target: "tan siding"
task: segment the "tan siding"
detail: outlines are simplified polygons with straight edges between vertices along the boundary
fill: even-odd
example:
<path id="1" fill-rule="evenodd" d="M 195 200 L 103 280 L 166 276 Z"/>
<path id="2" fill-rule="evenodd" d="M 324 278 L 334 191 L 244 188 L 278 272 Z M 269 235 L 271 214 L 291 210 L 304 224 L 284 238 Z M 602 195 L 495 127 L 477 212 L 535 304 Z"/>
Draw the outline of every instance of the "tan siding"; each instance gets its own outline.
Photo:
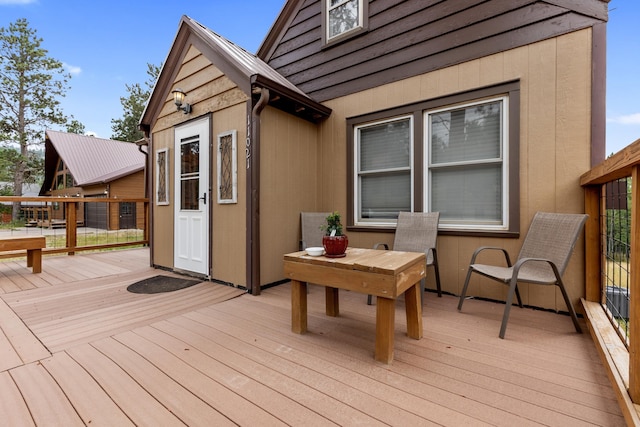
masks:
<path id="1" fill-rule="evenodd" d="M 213 212 L 212 222 L 213 228 L 210 233 L 212 245 L 213 278 L 238 285 L 246 286 L 246 241 L 245 237 L 246 223 L 246 158 L 244 149 L 246 138 L 246 105 L 243 103 L 215 112 L 212 118 L 213 128 L 212 137 L 211 184 L 212 192 L 211 196 Z M 237 138 L 238 160 L 237 164 L 238 174 L 238 198 L 236 204 L 217 204 L 217 197 L 217 134 L 233 130 L 237 130 Z"/>
<path id="2" fill-rule="evenodd" d="M 173 249 L 174 245 L 173 230 L 174 211 L 173 200 L 175 194 L 174 183 L 175 173 L 173 169 L 175 160 L 174 137 L 174 128 L 187 120 L 211 113 L 212 130 L 211 135 L 212 147 L 210 161 L 211 203 L 213 228 L 210 232 L 211 246 L 212 275 L 214 279 L 244 286 L 246 281 L 245 241 L 246 183 L 246 161 L 244 153 L 244 147 L 246 139 L 246 102 L 248 98 L 235 84 L 213 65 L 192 45 L 185 55 L 182 65 L 177 73 L 173 88 L 179 87 L 187 93 L 186 101 L 192 105 L 192 113 L 188 115 L 176 111 L 171 94 L 168 95 L 152 130 L 153 140 L 153 158 L 154 172 L 152 177 L 153 193 L 155 189 L 155 152 L 159 149 L 168 148 L 169 158 L 169 172 L 170 204 L 158 206 L 154 204 L 154 264 L 169 268 L 173 268 Z M 215 148 L 218 134 L 230 130 L 237 130 L 238 164 L 238 204 L 217 205 L 217 161 Z"/>
<path id="3" fill-rule="evenodd" d="M 152 186 L 150 201 L 153 205 L 153 258 L 152 262 L 156 265 L 171 268 L 173 267 L 173 248 L 174 244 L 173 231 L 173 205 L 159 205 L 155 204 L 156 161 L 156 150 L 164 148 L 168 148 L 168 161 L 170 165 L 168 187 L 169 185 L 169 199 L 172 200 L 174 194 L 174 172 L 172 166 L 174 163 L 174 151 L 173 144 L 174 138 L 173 127 L 153 134 L 153 156 L 152 160 L 153 168 L 153 174 L 151 178 Z"/>
<path id="4" fill-rule="evenodd" d="M 563 212 L 583 212 L 583 197 L 578 184 L 579 176 L 589 168 L 590 149 L 591 29 L 580 31 L 468 62 L 326 102 L 334 112 L 320 127 L 320 172 L 319 209 L 346 212 L 346 163 L 343 159 L 346 153 L 346 118 L 396 106 L 420 101 L 514 79 L 520 79 L 521 89 L 520 120 L 520 239 L 439 236 L 439 256 L 444 290 L 458 294 L 461 288 L 472 253 L 479 245 L 497 245 L 506 248 L 516 257 L 533 214 L 539 210 Z M 564 303 L 554 289 L 526 285 L 522 287 L 524 303 L 548 308 L 564 310 Z M 566 273 L 566 281 L 574 300 L 583 295 L 582 239 Z M 474 278 L 469 293 L 502 300 L 507 290 L 484 279 Z M 392 243 L 394 234 L 348 232 L 351 246 L 369 247 L 373 241 Z"/>
<path id="5" fill-rule="evenodd" d="M 261 284 L 267 284 L 283 279 L 282 254 L 298 250 L 300 236 L 300 211 L 318 211 L 317 198 L 317 188 L 323 186 L 319 180 L 317 152 L 318 148 L 316 125 L 269 107 L 262 112 L 261 121 L 261 135 L 260 218 Z M 343 163 L 344 156 L 335 157 L 337 162 Z"/>

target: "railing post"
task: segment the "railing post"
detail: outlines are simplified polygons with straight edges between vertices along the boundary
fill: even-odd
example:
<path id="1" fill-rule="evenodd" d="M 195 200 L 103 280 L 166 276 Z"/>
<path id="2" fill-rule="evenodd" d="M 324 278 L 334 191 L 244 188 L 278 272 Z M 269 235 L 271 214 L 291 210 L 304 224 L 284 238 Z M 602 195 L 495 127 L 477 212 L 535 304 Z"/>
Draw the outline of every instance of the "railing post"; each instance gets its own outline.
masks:
<path id="1" fill-rule="evenodd" d="M 74 255 L 75 253 L 74 249 L 77 245 L 77 236 L 76 232 L 77 226 L 77 220 L 76 209 L 77 203 L 74 201 L 64 201 L 66 212 L 65 210 L 66 226 L 66 245 L 69 250 L 67 255 Z"/>
<path id="2" fill-rule="evenodd" d="M 600 207 L 602 186 L 599 185 L 585 187 L 585 212 L 589 217 L 585 225 L 585 298 L 587 301 L 600 302 L 601 296 L 601 262 L 600 213 Z"/>
<path id="3" fill-rule="evenodd" d="M 640 255 L 640 206 L 640 166 L 636 165 L 632 168 L 631 212 L 631 252 L 629 269 L 630 273 L 629 293 L 630 297 L 629 306 L 629 394 L 633 402 L 637 404 L 640 403 L 640 322 L 638 322 L 638 316 L 640 316 L 640 273 Z"/>

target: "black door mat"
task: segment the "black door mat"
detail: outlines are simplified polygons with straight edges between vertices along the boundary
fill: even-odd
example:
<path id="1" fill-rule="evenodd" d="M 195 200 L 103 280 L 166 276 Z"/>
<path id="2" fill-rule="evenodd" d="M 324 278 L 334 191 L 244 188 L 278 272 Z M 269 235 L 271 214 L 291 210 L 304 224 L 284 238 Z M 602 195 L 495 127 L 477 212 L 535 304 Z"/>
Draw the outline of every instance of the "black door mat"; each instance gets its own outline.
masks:
<path id="1" fill-rule="evenodd" d="M 128 292 L 143 294 L 152 294 L 157 293 L 170 292 L 186 288 L 202 282 L 202 280 L 196 280 L 169 276 L 160 275 L 148 278 L 132 284 L 127 287 Z"/>

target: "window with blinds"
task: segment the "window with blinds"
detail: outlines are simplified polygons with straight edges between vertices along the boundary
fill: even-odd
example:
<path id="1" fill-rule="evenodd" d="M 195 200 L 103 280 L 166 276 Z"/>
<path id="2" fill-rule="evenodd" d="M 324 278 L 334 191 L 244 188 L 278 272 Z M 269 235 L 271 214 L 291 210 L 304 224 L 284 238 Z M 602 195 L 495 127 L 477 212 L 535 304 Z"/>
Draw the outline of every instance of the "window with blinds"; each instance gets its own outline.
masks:
<path id="1" fill-rule="evenodd" d="M 478 102 L 448 109 L 425 112 L 426 135 L 428 148 L 426 198 L 429 202 L 430 211 L 440 212 L 440 222 L 444 225 L 466 227 L 470 225 L 481 228 L 504 228 L 507 211 L 507 204 L 505 198 L 507 187 L 505 153 L 507 146 L 505 142 L 506 128 L 505 105 L 508 100 L 504 97 Z"/>
<path id="2" fill-rule="evenodd" d="M 439 230 L 456 234 L 480 234 L 518 237 L 519 230 L 519 186 L 520 82 L 515 80 L 490 86 L 402 105 L 347 118 L 347 141 L 349 162 L 347 194 L 351 203 L 347 212 L 347 227 L 354 229 L 388 229 L 394 227 L 399 211 L 440 212 Z"/>
<path id="3" fill-rule="evenodd" d="M 355 157 L 357 162 L 356 184 L 358 195 L 356 203 L 357 222 L 364 223 L 382 223 L 395 222 L 399 211 L 410 211 L 412 207 L 412 117 L 408 116 L 356 127 Z"/>

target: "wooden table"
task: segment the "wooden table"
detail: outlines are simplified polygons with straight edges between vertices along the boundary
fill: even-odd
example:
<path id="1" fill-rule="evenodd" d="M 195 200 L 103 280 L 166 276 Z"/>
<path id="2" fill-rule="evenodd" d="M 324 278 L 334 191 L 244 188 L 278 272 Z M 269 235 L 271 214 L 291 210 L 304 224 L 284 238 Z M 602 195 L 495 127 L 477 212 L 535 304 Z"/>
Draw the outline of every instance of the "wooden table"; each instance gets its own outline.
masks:
<path id="1" fill-rule="evenodd" d="M 376 321 L 375 360 L 390 364 L 394 356 L 395 300 L 404 293 L 405 297 L 408 336 L 415 339 L 422 339 L 422 311 L 420 293 L 420 281 L 426 275 L 426 258 L 424 253 L 420 253 L 353 248 L 348 248 L 344 258 L 314 257 L 307 255 L 305 251 L 297 252 L 284 255 L 284 275 L 291 280 L 292 316 L 292 331 L 301 334 L 307 332 L 307 282 L 324 285 L 326 290 L 326 315 L 339 316 L 339 297 L 338 290 L 343 289 L 377 296 Z"/>

